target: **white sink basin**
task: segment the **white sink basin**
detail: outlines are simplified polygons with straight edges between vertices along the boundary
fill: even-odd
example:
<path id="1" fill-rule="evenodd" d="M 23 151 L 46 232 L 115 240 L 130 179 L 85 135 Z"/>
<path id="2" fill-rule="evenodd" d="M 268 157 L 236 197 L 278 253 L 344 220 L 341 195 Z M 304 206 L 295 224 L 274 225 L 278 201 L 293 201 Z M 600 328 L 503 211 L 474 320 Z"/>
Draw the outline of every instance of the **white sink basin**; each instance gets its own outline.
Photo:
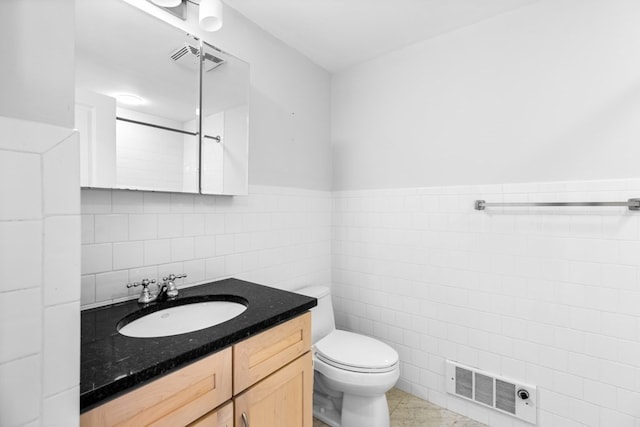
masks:
<path id="1" fill-rule="evenodd" d="M 204 329 L 232 319 L 244 312 L 247 308 L 244 304 L 228 301 L 207 301 L 182 305 L 168 308 L 151 313 L 126 324 L 118 329 L 119 333 L 126 336 L 142 338 L 172 336 Z"/>

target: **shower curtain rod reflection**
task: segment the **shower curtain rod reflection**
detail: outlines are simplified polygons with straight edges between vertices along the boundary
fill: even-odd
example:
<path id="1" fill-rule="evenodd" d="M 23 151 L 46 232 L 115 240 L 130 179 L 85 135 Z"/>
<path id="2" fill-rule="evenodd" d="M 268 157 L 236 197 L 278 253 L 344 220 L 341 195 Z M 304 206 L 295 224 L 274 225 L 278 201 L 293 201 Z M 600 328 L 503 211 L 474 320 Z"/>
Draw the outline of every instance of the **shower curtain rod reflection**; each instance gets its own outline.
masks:
<path id="1" fill-rule="evenodd" d="M 116 120 L 118 120 L 130 123 L 151 127 L 155 128 L 174 132 L 193 136 L 197 136 L 199 134 L 196 132 L 192 132 L 184 130 L 173 128 L 163 126 L 145 122 L 125 118 L 116 116 Z M 221 142 L 221 138 L 218 134 L 218 136 L 203 135 L 204 138 L 216 140 L 218 143 Z"/>
<path id="2" fill-rule="evenodd" d="M 594 206 L 599 207 L 603 206 L 616 207 L 627 207 L 633 211 L 640 211 L 640 198 L 632 198 L 625 202 L 504 202 L 488 203 L 484 200 L 476 200 L 473 207 L 477 210 L 484 210 L 488 207 L 575 207 Z"/>

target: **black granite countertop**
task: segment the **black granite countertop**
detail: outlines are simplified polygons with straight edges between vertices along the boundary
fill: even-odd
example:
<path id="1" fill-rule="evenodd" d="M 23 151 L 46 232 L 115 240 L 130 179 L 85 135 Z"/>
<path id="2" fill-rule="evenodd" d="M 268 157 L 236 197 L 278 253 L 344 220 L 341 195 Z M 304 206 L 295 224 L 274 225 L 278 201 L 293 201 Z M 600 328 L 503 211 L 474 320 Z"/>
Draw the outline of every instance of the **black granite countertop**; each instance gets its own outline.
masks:
<path id="1" fill-rule="evenodd" d="M 134 300 L 83 311 L 81 315 L 81 356 L 80 411 L 84 412 L 137 387 L 210 354 L 294 317 L 317 305 L 317 299 L 236 279 L 226 279 L 207 284 L 181 289 L 178 298 L 173 301 L 155 303 L 143 308 Z M 175 305 L 208 300 L 233 300 L 246 303 L 248 309 L 237 317 L 218 325 L 197 331 L 173 336 L 153 338 L 133 338 L 118 334 L 117 324 L 127 316 L 133 317 Z"/>

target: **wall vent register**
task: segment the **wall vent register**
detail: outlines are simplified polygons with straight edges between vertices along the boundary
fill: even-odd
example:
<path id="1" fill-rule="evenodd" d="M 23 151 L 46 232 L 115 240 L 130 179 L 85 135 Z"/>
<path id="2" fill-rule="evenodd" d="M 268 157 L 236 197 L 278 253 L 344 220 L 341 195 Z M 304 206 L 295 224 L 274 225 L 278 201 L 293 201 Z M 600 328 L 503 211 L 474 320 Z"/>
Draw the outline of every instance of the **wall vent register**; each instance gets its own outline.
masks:
<path id="1" fill-rule="evenodd" d="M 536 425 L 536 404 L 537 390 L 535 386 L 524 384 L 520 382 L 495 375 L 451 361 L 446 361 L 446 388 L 449 393 L 510 415 Z"/>

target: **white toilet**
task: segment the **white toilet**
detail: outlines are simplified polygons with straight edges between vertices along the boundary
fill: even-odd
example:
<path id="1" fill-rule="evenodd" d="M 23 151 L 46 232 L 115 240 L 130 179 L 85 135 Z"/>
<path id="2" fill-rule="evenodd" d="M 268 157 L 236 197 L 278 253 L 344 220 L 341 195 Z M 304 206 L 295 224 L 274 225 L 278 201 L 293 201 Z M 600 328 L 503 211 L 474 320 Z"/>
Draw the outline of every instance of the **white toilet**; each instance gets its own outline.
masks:
<path id="1" fill-rule="evenodd" d="M 318 304 L 312 311 L 312 331 L 314 371 L 314 385 L 313 408 L 314 416 L 332 427 L 390 427 L 389 415 L 385 393 L 394 386 L 399 377 L 399 362 L 398 353 L 388 345 L 377 340 L 363 335 L 335 329 L 335 322 L 329 287 L 315 286 L 296 290 L 301 294 L 317 298 Z"/>

